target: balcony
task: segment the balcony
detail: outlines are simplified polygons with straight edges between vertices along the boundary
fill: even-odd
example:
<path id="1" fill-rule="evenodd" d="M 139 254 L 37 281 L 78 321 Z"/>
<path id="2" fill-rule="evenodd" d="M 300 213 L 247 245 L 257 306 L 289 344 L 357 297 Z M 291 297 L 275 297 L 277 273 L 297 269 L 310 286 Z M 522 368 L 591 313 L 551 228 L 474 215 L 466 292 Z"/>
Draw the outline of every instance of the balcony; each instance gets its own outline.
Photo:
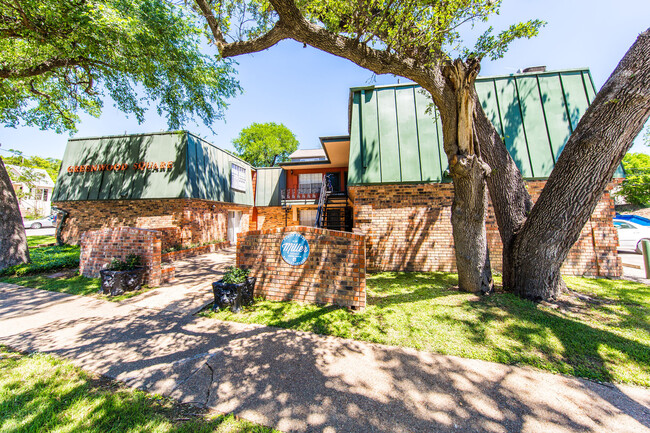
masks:
<path id="1" fill-rule="evenodd" d="M 281 190 L 281 197 L 283 202 L 290 201 L 312 202 L 316 202 L 319 197 L 321 188 L 321 184 L 307 184 L 294 188 L 288 188 Z"/>

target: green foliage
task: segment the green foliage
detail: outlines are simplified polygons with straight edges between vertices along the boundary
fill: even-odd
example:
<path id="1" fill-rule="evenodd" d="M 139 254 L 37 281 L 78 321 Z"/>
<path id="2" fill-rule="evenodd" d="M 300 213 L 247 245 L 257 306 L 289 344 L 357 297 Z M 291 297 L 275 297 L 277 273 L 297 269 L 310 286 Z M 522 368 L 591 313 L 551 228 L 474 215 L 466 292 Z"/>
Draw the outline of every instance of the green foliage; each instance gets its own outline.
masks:
<path id="1" fill-rule="evenodd" d="M 24 167 L 33 168 L 40 168 L 45 170 L 53 181 L 56 182 L 61 164 L 61 160 L 53 158 L 43 158 L 36 156 L 26 157 L 19 151 L 12 149 L 8 149 L 14 155 L 2 158 L 6 165 L 7 164 Z"/>
<path id="2" fill-rule="evenodd" d="M 268 167 L 273 165 L 274 163 L 287 161 L 290 154 L 297 150 L 299 144 L 294 134 L 284 125 L 271 122 L 262 124 L 254 123 L 242 130 L 237 138 L 233 140 L 233 144 L 240 157 L 255 167 Z"/>
<path id="3" fill-rule="evenodd" d="M 63 245 L 65 246 L 55 246 L 36 248 L 30 250 L 31 263 L 19 264 L 0 270 L 0 276 L 20 276 L 69 268 L 74 268 L 79 266 L 80 254 L 80 246 Z"/>
<path id="4" fill-rule="evenodd" d="M 227 98 L 235 95 L 240 88 L 233 77 L 232 62 L 200 53 L 204 31 L 195 20 L 170 2 L 162 0 L 16 0 L 11 2 L 0 2 L 0 90 L 0 121 L 7 126 L 25 125 L 60 131 L 75 129 L 80 111 L 99 117 L 104 97 L 110 96 L 121 111 L 135 115 L 139 122 L 143 121 L 146 107 L 155 103 L 159 114 L 165 113 L 170 129 L 177 129 L 191 117 L 198 116 L 208 126 L 223 115 Z"/>
<path id="5" fill-rule="evenodd" d="M 135 269 L 142 266 L 142 256 L 134 254 L 129 254 L 131 255 L 127 255 L 124 261 L 117 259 L 113 259 L 110 264 L 109 269 L 116 271 L 126 271 Z"/>
<path id="6" fill-rule="evenodd" d="M 503 56 L 508 46 L 514 39 L 534 37 L 545 22 L 538 20 L 531 20 L 513 25 L 495 35 L 491 26 L 477 39 L 473 49 L 463 39 L 463 33 L 482 25 L 499 12 L 502 0 L 464 0 L 436 1 L 418 0 L 410 2 L 397 2 L 393 0 L 370 0 L 361 2 L 352 0 L 296 0 L 296 4 L 307 19 L 316 24 L 324 26 L 330 32 L 342 35 L 375 48 L 417 59 L 421 66 L 438 63 L 459 54 L 466 58 L 471 57 L 478 58 L 489 57 L 493 59 Z M 223 34 L 236 34 L 241 40 L 254 38 L 269 30 L 277 20 L 277 15 L 265 0 L 223 0 L 214 2 L 214 10 L 220 18 Z"/>
<path id="7" fill-rule="evenodd" d="M 223 320 L 262 324 L 397 346 L 501 363 L 529 365 L 544 370 L 604 381 L 611 381 L 650 386 L 650 286 L 630 281 L 565 277 L 567 286 L 582 296 L 563 295 L 557 306 L 537 304 L 507 293 L 498 293 L 485 297 L 454 290 L 458 283 L 457 275 L 448 273 L 385 272 L 369 276 L 367 280 L 367 306 L 364 312 L 351 312 L 344 308 L 291 302 L 258 301 L 237 315 L 225 310 L 217 313 L 207 312 L 201 314 Z"/>
<path id="8" fill-rule="evenodd" d="M 69 275 L 57 278 L 53 278 L 45 274 L 38 274 L 22 276 L 2 277 L 0 281 L 27 287 L 75 295 L 96 295 L 101 287 L 101 280 L 98 278 L 88 278 L 80 275 L 76 275 L 76 272 L 71 270 Z M 107 296 L 103 298 L 112 301 L 117 301 L 119 297 Z M 136 292 L 126 292 L 125 294 L 138 293 Z"/>
<path id="9" fill-rule="evenodd" d="M 622 163 L 625 170 L 626 177 L 623 181 L 617 194 L 624 198 L 628 203 L 638 205 L 645 205 L 650 204 L 650 155 L 639 153 L 627 153 L 623 159 Z"/>
<path id="10" fill-rule="evenodd" d="M 226 267 L 226 271 L 223 275 L 222 279 L 224 283 L 231 284 L 237 284 L 245 282 L 251 270 L 247 269 L 239 268 L 234 266 Z"/>
<path id="11" fill-rule="evenodd" d="M 206 411 L 191 405 L 182 405 L 170 399 L 128 388 L 118 383 L 92 375 L 74 366 L 69 362 L 50 355 L 37 354 L 23 355 L 0 346 L 0 428 L 1 432 L 56 432 L 85 433 L 125 432 L 186 433 L 234 433 L 238 432 L 271 433 L 276 431 L 226 414 L 215 416 Z"/>

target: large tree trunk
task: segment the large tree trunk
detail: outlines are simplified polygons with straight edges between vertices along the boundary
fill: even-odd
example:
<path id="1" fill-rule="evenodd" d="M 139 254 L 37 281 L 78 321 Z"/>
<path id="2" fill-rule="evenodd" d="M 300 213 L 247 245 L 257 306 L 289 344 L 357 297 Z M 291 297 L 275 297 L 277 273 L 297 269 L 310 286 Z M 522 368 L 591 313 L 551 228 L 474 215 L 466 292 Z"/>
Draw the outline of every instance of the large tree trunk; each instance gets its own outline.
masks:
<path id="1" fill-rule="evenodd" d="M 622 159 L 643 127 L 650 113 L 650 29 L 641 34 L 614 71 L 582 118 L 560 155 L 554 169 L 521 231 L 516 237 L 513 250 L 514 264 L 514 290 L 521 296 L 535 300 L 555 298 L 564 286 L 560 274 L 560 268 L 570 249 L 577 240 L 583 227 L 590 217 Z"/>
<path id="2" fill-rule="evenodd" d="M 479 69 L 478 62 L 463 62 L 458 60 L 445 67 L 444 73 L 450 84 L 444 106 L 438 106 L 443 126 L 444 147 L 448 158 L 451 176 L 453 180 L 454 194 L 451 219 L 460 289 L 468 292 L 489 293 L 493 287 L 487 242 L 485 222 L 487 204 L 486 186 L 485 180 L 489 173 L 489 167 L 482 161 L 474 128 L 473 115 L 477 99 L 474 87 L 474 82 Z"/>
<path id="3" fill-rule="evenodd" d="M 17 264 L 26 263 L 30 260 L 24 228 L 17 198 L 2 158 L 0 158 L 0 270 Z"/>

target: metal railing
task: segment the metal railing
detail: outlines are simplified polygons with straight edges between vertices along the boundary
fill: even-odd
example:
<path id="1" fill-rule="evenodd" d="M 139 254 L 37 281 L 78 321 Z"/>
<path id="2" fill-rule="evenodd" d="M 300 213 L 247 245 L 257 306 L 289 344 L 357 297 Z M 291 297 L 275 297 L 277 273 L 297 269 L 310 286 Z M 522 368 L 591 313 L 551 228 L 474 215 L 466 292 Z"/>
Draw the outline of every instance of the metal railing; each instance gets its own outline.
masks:
<path id="1" fill-rule="evenodd" d="M 296 188 L 288 188 L 281 190 L 281 196 L 282 200 L 301 200 L 318 199 L 320 192 L 320 185 L 316 184 L 306 184 L 308 185 L 303 185 Z"/>
<path id="2" fill-rule="evenodd" d="M 324 174 L 319 195 L 319 200 L 315 224 L 315 227 L 318 228 L 322 227 L 323 223 L 324 211 L 327 195 L 332 191 L 332 187 L 331 182 L 327 175 Z"/>

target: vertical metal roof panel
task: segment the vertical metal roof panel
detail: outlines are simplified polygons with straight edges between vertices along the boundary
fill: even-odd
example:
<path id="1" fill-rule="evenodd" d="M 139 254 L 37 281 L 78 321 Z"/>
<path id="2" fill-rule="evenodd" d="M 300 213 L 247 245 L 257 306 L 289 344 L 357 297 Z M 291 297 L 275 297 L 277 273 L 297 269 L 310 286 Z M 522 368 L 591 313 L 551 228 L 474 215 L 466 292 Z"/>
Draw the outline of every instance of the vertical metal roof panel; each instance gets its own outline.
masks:
<path id="1" fill-rule="evenodd" d="M 270 168 L 257 168 L 255 206 L 281 206 L 281 190 L 286 188 L 286 177 L 285 170 L 279 167 L 274 167 Z"/>
<path id="2" fill-rule="evenodd" d="M 386 183 L 401 182 L 400 163 L 400 145 L 398 140 L 397 119 L 397 114 L 395 100 L 395 89 L 382 89 L 376 91 L 377 95 L 379 134 L 381 169 L 381 182 Z"/>
<path id="3" fill-rule="evenodd" d="M 565 99 L 571 124 L 571 130 L 574 131 L 580 119 L 586 110 L 589 103 L 584 84 L 581 71 L 573 71 L 571 72 L 565 72 L 560 74 Z"/>
<path id="4" fill-rule="evenodd" d="M 546 124 L 551 143 L 551 147 L 555 162 L 571 134 L 571 128 L 569 120 L 559 74 L 547 75 L 538 77 L 540 91 L 543 96 L 542 101 L 546 118 Z"/>
<path id="5" fill-rule="evenodd" d="M 525 76 L 516 79 L 525 130 L 525 136 L 533 174 L 534 177 L 549 177 L 555 162 L 551 151 L 544 109 L 542 105 L 542 98 L 536 76 Z"/>
<path id="6" fill-rule="evenodd" d="M 350 146 L 349 153 L 348 176 L 348 182 L 352 184 L 359 184 L 363 183 L 363 163 L 362 159 L 363 149 L 362 150 L 363 140 L 362 134 L 363 130 L 362 125 L 362 117 L 361 113 L 362 109 L 361 100 L 361 92 L 354 92 L 352 95 L 352 104 L 350 116 L 350 130 L 351 142 L 356 143 L 356 146 Z"/>
<path id="7" fill-rule="evenodd" d="M 431 101 L 422 91 L 420 87 L 414 88 L 416 117 L 417 119 L 416 126 L 419 145 L 421 166 L 419 167 L 423 181 L 441 182 L 443 169 L 446 164 L 441 164 L 442 158 L 446 161 L 446 157 L 443 152 L 439 153 L 442 149 L 442 144 L 441 125 L 437 122 L 431 120 L 431 114 L 427 114 L 426 111 Z M 418 167 L 412 167 L 408 170 L 416 171 Z"/>
<path id="8" fill-rule="evenodd" d="M 531 167 L 523 121 L 522 120 L 522 111 L 519 100 L 515 79 L 511 77 L 504 79 L 496 79 L 495 82 L 497 102 L 501 116 L 504 134 L 503 137 L 506 147 L 522 173 L 523 177 L 534 177 Z"/>
<path id="9" fill-rule="evenodd" d="M 361 105 L 362 144 L 361 148 L 363 165 L 362 178 L 362 183 L 378 183 L 382 182 L 379 125 L 379 120 L 377 102 L 377 92 L 370 90 L 361 92 Z"/>
<path id="10" fill-rule="evenodd" d="M 418 138 L 415 97 L 413 87 L 395 89 L 398 135 L 398 143 L 415 143 L 415 146 L 399 146 L 401 151 L 400 156 L 400 181 L 411 182 L 422 181 L 420 155 L 420 143 Z"/>

